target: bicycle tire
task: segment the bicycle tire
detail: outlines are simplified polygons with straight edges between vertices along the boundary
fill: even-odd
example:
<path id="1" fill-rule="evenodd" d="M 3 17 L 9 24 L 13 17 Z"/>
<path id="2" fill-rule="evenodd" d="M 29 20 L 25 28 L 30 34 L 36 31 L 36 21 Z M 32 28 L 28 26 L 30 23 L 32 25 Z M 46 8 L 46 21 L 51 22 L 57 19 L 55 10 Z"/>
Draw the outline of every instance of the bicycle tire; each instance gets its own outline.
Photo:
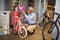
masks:
<path id="1" fill-rule="evenodd" d="M 49 40 L 49 39 L 46 39 L 46 37 L 45 37 L 46 35 L 49 36 L 46 34 L 46 31 L 48 31 L 49 29 L 47 30 L 46 27 L 49 27 L 47 26 L 48 24 L 52 24 L 52 22 L 50 22 L 45 24 L 42 30 L 42 37 L 43 37 L 43 40 Z M 53 40 L 58 40 L 59 37 L 59 29 L 57 25 L 55 25 L 57 31 L 57 34 L 55 39 L 53 38 Z M 51 39 L 52 39 L 52 36 L 51 33 L 49 34 L 51 36 Z M 49 33 L 47 32 L 47 33 Z M 45 29 L 46 29 L 46 30 Z"/>
<path id="2" fill-rule="evenodd" d="M 27 36 L 27 29 L 24 27 L 20 27 L 19 31 L 18 29 L 18 34 L 20 38 L 26 38 Z M 25 32 L 24 36 L 22 36 L 20 35 L 22 28 Z"/>

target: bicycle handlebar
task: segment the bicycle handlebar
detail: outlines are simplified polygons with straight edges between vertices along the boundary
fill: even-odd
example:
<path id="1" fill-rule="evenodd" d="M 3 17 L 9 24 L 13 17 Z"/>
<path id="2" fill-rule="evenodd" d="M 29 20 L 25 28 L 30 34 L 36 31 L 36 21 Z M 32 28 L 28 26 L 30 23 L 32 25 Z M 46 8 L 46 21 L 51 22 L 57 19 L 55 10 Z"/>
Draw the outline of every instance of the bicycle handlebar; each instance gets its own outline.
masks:
<path id="1" fill-rule="evenodd" d="M 60 14 L 56 13 L 53 13 L 59 16 L 56 18 L 60 18 Z"/>
<path id="2" fill-rule="evenodd" d="M 60 16 L 60 14 L 56 13 L 53 14 L 55 14 L 59 16 Z"/>

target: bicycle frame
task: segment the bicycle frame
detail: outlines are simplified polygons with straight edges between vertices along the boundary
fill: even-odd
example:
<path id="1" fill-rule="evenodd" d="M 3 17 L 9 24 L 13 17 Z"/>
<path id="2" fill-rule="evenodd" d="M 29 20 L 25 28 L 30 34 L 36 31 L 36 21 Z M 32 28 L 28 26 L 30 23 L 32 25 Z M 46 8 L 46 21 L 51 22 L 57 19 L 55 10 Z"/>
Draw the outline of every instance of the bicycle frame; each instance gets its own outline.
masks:
<path id="1" fill-rule="evenodd" d="M 21 20 L 19 20 L 16 25 L 16 31 L 17 33 L 20 28 L 21 26 L 22 28 L 22 23 L 19 21 Z"/>
<path id="2" fill-rule="evenodd" d="M 54 31 L 55 26 L 57 31 L 55 32 L 57 33 L 56 37 L 52 37 L 53 40 L 58 40 L 59 36 L 59 29 L 57 23 L 58 22 L 59 24 L 60 21 L 58 20 L 60 15 L 60 14 L 55 13 L 57 16 L 58 14 L 58 16 L 55 21 L 50 21 L 46 22 L 43 26 L 42 34 L 43 38 L 43 40 L 47 40 L 46 39 L 44 35 L 46 34 L 44 34 L 46 30 L 45 31 L 46 26 L 49 27 L 46 25 L 51 24 L 51 26 L 48 30 L 47 28 L 47 33 L 50 33 L 51 35 L 52 31 Z M 48 20 L 49 20 L 49 19 L 48 18 Z M 45 20 L 44 19 L 44 21 L 45 21 Z"/>
<path id="3" fill-rule="evenodd" d="M 55 27 L 57 23 L 57 20 L 60 25 L 59 19 L 58 21 L 60 14 L 54 13 L 59 16 L 56 18 L 56 21 L 49 21 L 52 22 L 50 29 L 49 28 L 48 33 L 51 33 Z M 48 21 L 48 23 L 49 23 L 49 22 Z M 52 28 L 52 26 L 53 26 L 53 27 Z"/>

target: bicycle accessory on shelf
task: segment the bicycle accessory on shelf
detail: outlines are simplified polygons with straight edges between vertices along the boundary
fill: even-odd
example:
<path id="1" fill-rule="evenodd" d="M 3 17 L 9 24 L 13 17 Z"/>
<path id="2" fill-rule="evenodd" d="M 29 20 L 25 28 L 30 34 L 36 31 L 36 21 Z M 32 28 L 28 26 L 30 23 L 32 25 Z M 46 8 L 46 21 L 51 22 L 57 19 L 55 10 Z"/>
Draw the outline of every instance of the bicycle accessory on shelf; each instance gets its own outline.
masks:
<path id="1" fill-rule="evenodd" d="M 48 5 L 55 6 L 56 2 L 56 0 L 48 0 Z"/>

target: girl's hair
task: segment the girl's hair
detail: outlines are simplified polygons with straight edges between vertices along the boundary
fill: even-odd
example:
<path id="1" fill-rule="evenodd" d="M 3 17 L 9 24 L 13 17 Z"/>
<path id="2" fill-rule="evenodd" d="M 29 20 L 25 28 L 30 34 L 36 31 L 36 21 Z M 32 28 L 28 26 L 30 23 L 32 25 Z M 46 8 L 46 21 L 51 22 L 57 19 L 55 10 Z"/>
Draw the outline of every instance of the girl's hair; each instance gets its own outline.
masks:
<path id="1" fill-rule="evenodd" d="M 16 7 L 20 8 L 17 6 L 13 6 L 13 10 L 14 12 Z"/>

